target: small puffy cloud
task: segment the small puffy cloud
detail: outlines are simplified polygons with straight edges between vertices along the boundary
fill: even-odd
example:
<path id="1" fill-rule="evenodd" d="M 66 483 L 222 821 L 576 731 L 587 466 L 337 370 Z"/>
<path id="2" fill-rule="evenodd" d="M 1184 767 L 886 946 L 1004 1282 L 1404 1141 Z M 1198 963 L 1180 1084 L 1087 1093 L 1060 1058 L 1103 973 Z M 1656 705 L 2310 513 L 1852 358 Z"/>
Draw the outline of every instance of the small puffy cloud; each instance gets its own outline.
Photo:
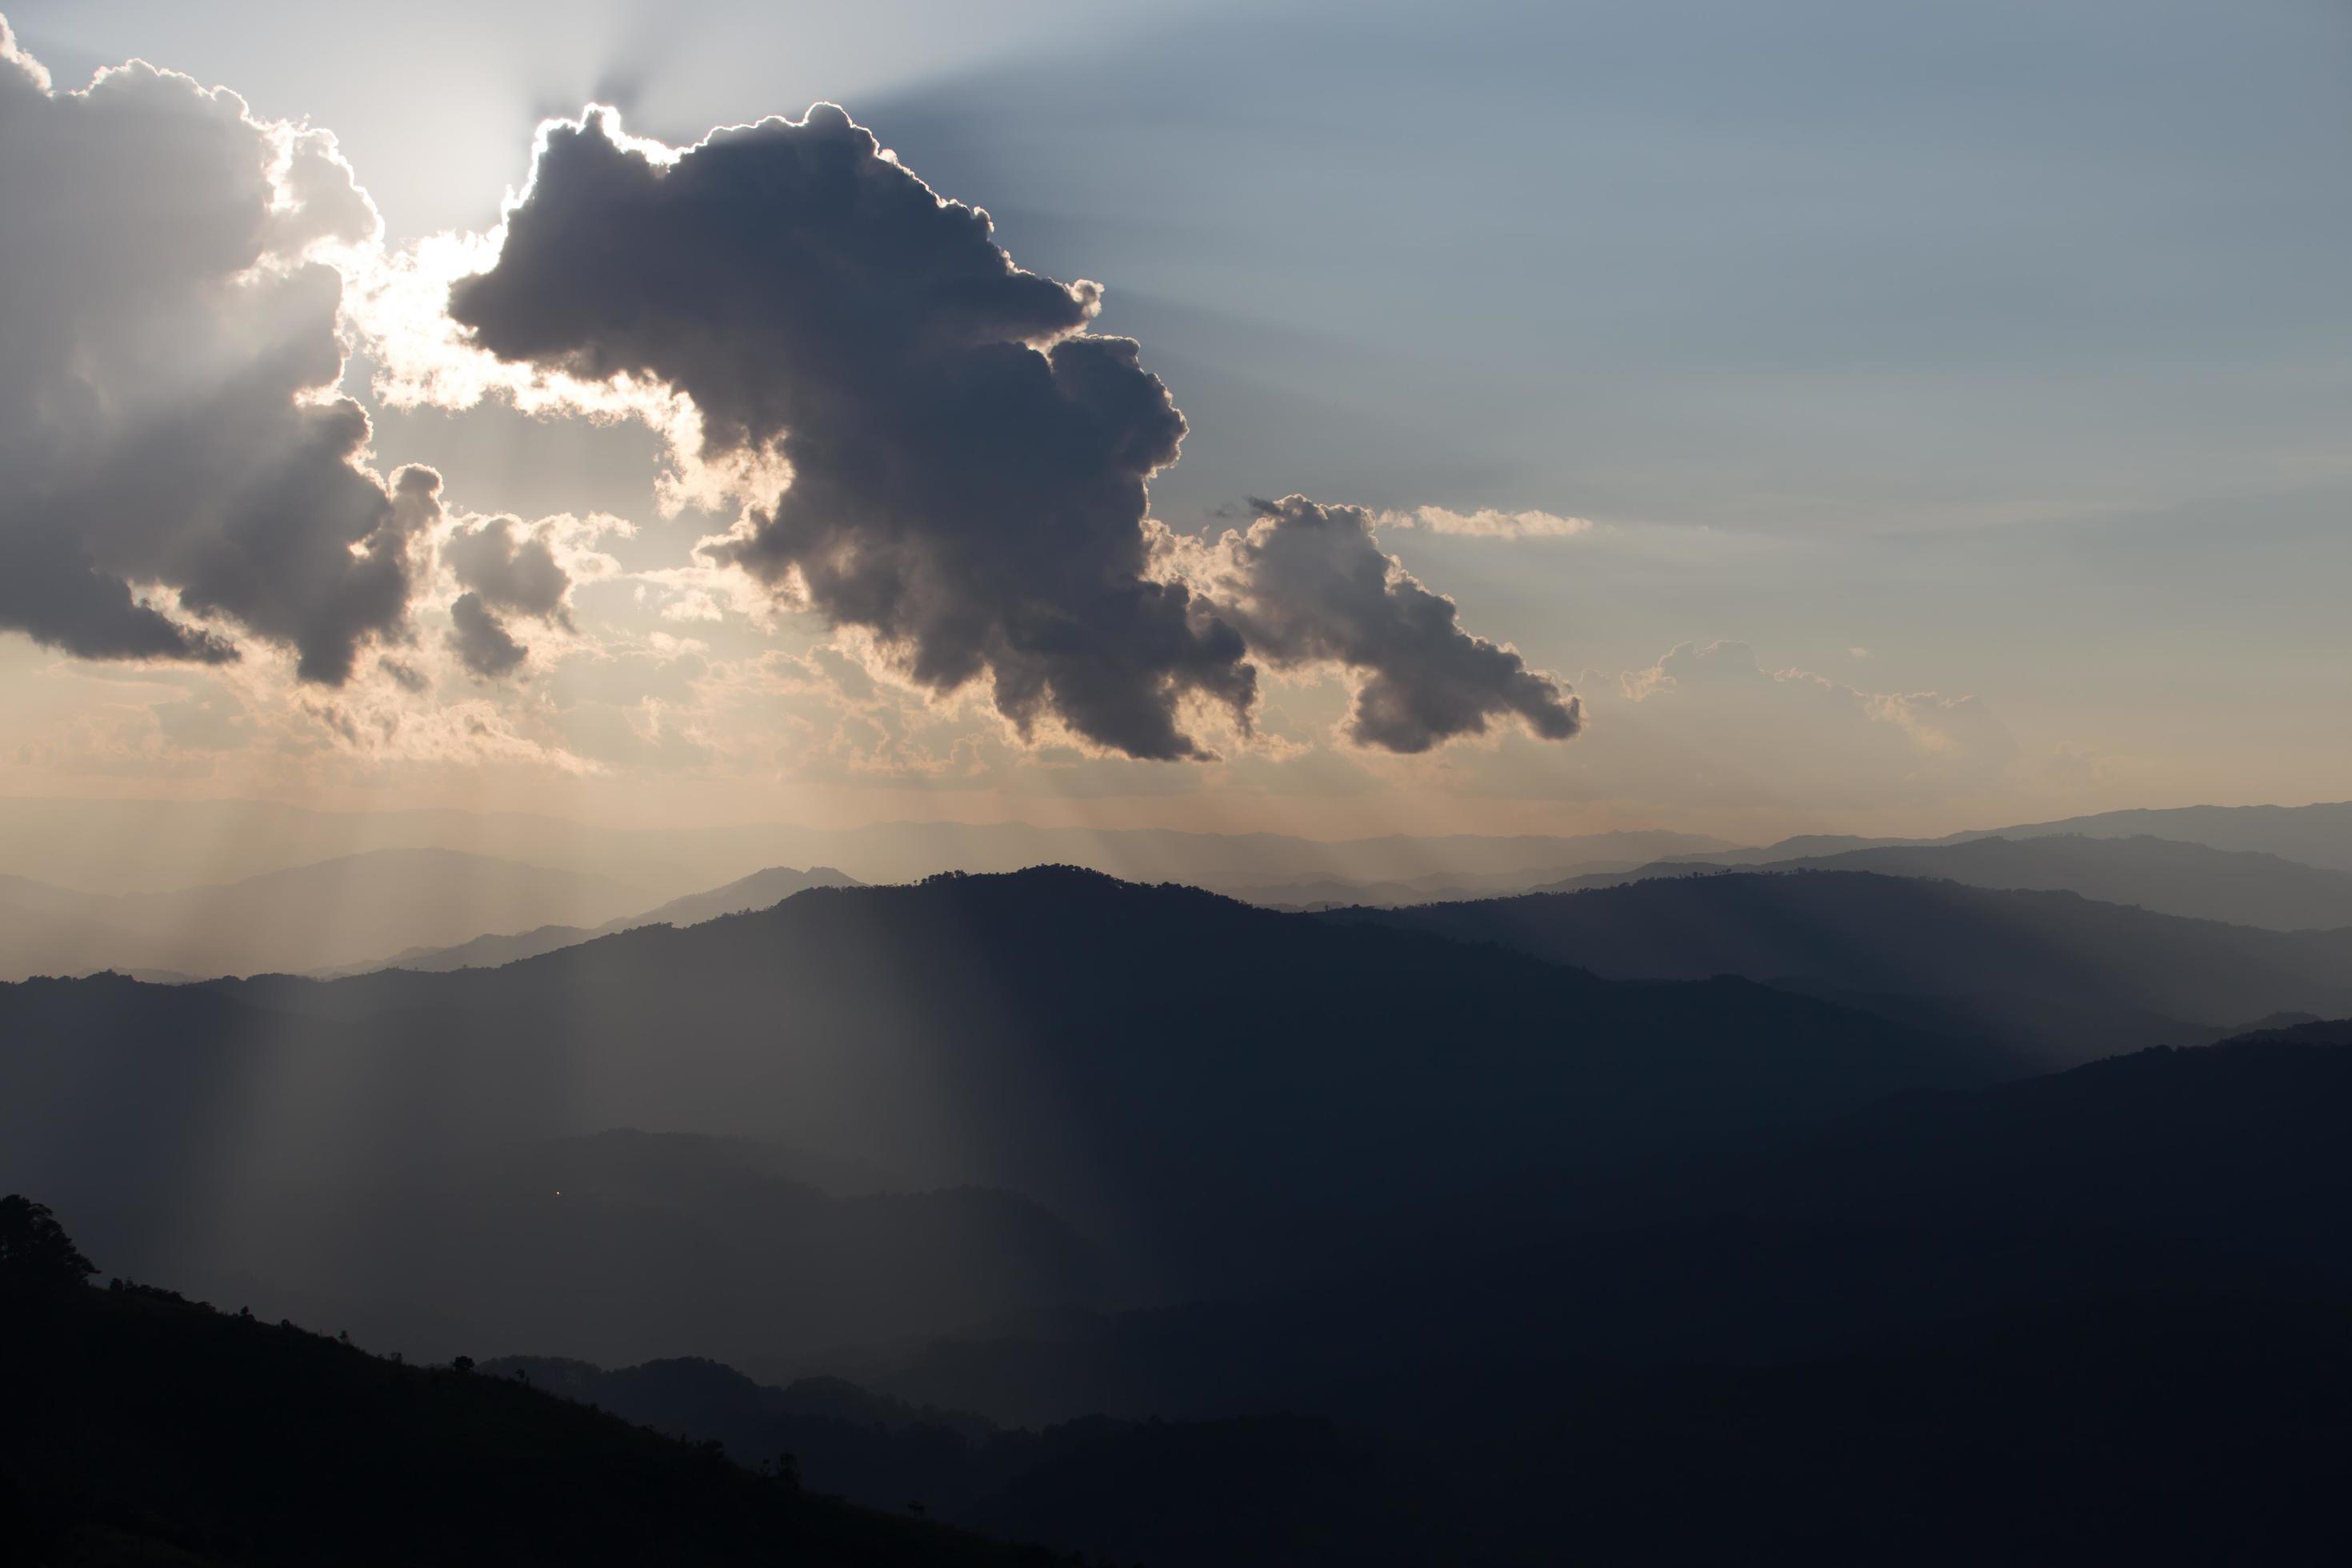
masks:
<path id="1" fill-rule="evenodd" d="M 527 525 L 510 515 L 461 519 L 447 533 L 439 549 L 442 560 L 462 594 L 451 609 L 454 628 L 448 643 L 472 674 L 488 679 L 509 673 L 520 666 L 529 649 L 513 637 L 509 621 L 514 617 L 533 618 L 569 634 L 576 631 L 570 595 L 576 582 L 620 576 L 618 563 L 593 547 L 601 535 L 633 531 L 624 521 L 600 514 L 583 519 L 561 513 Z"/>
<path id="2" fill-rule="evenodd" d="M 1439 534 L 1496 540 L 1574 538 L 1591 533 L 1595 526 L 1590 520 L 1530 510 L 1512 512 L 1491 509 L 1463 512 L 1426 504 L 1412 510 L 1391 510 L 1379 514 L 1380 526 L 1404 530 L 1418 529 Z"/>
<path id="3" fill-rule="evenodd" d="M 527 531 L 516 518 L 500 516 L 483 519 L 452 531 L 442 546 L 442 556 L 459 584 L 487 605 L 566 625 L 571 623 L 567 600 L 572 583 L 543 534 Z"/>
<path id="4" fill-rule="evenodd" d="M 370 426 L 357 404 L 327 392 L 341 376 L 340 274 L 316 258 L 322 247 L 373 241 L 378 221 L 329 135 L 251 117 L 236 96 L 137 62 L 101 73 L 84 91 L 58 92 L 0 25 L 0 626 L 89 659 L 234 660 L 241 632 L 292 649 L 303 680 L 340 686 L 367 643 L 404 641 L 425 540 L 438 518 L 437 479 L 406 469 L 387 484 L 361 465 Z"/>
<path id="5" fill-rule="evenodd" d="M 572 578 L 557 562 L 547 536 L 528 531 L 511 516 L 483 518 L 453 530 L 442 545 L 442 558 L 464 592 L 451 605 L 449 644 L 469 672 L 488 679 L 510 674 L 523 664 L 529 649 L 516 639 L 499 612 L 530 616 L 569 629 L 572 624 L 568 602 Z"/>
<path id="6" fill-rule="evenodd" d="M 497 679 L 511 673 L 523 664 L 529 649 L 516 640 L 478 594 L 470 592 L 461 595 L 450 606 L 451 629 L 447 642 L 467 669 L 485 679 Z"/>
<path id="7" fill-rule="evenodd" d="M 1230 531 L 1211 544 L 1160 535 L 1163 552 L 1200 589 L 1203 601 L 1240 632 L 1253 652 L 1277 668 L 1339 665 L 1359 679 L 1346 733 L 1358 744 L 1402 753 L 1420 753 L 1455 737 L 1484 734 L 1494 719 L 1517 718 L 1537 737 L 1556 742 L 1576 736 L 1582 725 L 1581 703 L 1551 677 L 1528 668 L 1517 652 L 1473 635 L 1459 625 L 1454 601 L 1431 592 L 1379 546 L 1371 514 L 1360 508 L 1322 504 L 1297 495 L 1256 503 L 1260 516 L 1244 531 Z"/>

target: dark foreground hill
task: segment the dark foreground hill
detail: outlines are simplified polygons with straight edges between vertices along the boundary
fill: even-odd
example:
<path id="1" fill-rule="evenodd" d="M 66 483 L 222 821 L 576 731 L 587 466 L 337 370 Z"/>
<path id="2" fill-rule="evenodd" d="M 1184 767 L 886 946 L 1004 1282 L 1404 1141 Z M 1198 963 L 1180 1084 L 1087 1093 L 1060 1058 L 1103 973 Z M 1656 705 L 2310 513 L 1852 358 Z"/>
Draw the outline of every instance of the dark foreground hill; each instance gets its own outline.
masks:
<path id="1" fill-rule="evenodd" d="M 354 1254 L 385 1242 L 418 1311 L 472 1289 L 452 1259 L 486 1255 L 488 1243 L 445 1249 L 434 1226 L 393 1229 L 385 1214 L 445 1211 L 418 1194 L 418 1171 L 486 1170 L 519 1145 L 622 1126 L 753 1135 L 897 1172 L 911 1191 L 977 1186 L 1031 1198 L 1101 1248 L 1129 1293 L 1175 1300 L 1385 1251 L 1396 1205 L 1475 1187 L 1529 1165 L 1693 1148 L 1843 1112 L 1904 1089 L 1983 1081 L 2008 1069 L 1999 1054 L 1742 981 L 1616 984 L 1496 948 L 1284 916 L 1180 887 L 1146 888 L 1063 868 L 895 888 L 812 889 L 759 913 L 614 936 L 497 970 L 154 988 L 106 979 L 0 990 L 0 1177 L 89 1213 L 91 1242 L 151 1275 L 231 1266 L 268 1279 L 313 1256 L 284 1237 L 326 1235 Z M 611 1266 L 690 1294 L 692 1250 L 659 1250 L 667 1226 L 587 1226 L 537 1173 L 467 1189 L 471 1209 L 503 1222 L 519 1264 L 612 1237 Z M 605 1360 L 721 1349 L 649 1308 L 631 1339 L 600 1342 Z M 324 1211 L 325 1230 L 257 1222 L 292 1195 Z M 200 1237 L 203 1255 L 158 1258 L 148 1243 Z M 914 1293 L 931 1310 L 967 1306 L 951 1288 Z M 547 1321 L 536 1347 L 588 1349 Z M 746 1224 L 699 1212 L 694 1225 Z"/>
<path id="2" fill-rule="evenodd" d="M 1927 1026 L 1997 1037 L 2052 1068 L 2149 1045 L 2205 1038 L 2283 1011 L 2336 1016 L 2352 1011 L 2352 931 L 2274 931 L 2180 918 L 2052 891 L 1993 890 L 1952 882 L 1844 871 L 1698 873 L 1595 889 L 1390 910 L 1350 910 L 1318 918 L 1491 942 L 1614 978 L 1688 979 L 1724 973 L 1797 986 Z"/>
<path id="3" fill-rule="evenodd" d="M 13 1563 L 235 1568 L 331 1564 L 677 1563 L 977 1564 L 1051 1561 L 1049 1552 L 1001 1546 L 939 1524 L 851 1507 L 574 1403 L 467 1371 L 394 1364 L 341 1342 L 138 1288 L 100 1290 L 77 1284 L 31 1299 L 0 1297 L 6 1397 L 0 1397 L 0 1559 Z"/>
<path id="4" fill-rule="evenodd" d="M 400 1366 L 336 1342 L 145 1290 L 75 1288 L 71 1300 L 0 1305 L 12 1399 L 0 1403 L 0 1552 L 12 1562 L 121 1565 L 627 1563 L 976 1564 L 1055 1562 L 1051 1547 L 1165 1568 L 1238 1564 L 1528 1564 L 1567 1561 L 2039 1563 L 2331 1561 L 2347 1543 L 2336 1473 L 2352 1429 L 2352 1319 L 2336 1300 L 2222 1291 L 2122 1294 L 1970 1318 L 1916 1344 L 1858 1348 L 1766 1367 L 1692 1364 L 1630 1373 L 1496 1367 L 1449 1384 L 1399 1437 L 1358 1423 L 1300 1415 L 1186 1422 L 1086 1420 L 1032 1434 L 912 1409 L 845 1389 L 762 1390 L 716 1367 Z M 1045 1546 L 1005 1547 L 952 1527 L 965 1521 Z M 835 1485 L 872 1498 L 873 1510 L 822 1495 Z M 787 1443 L 801 1486 L 772 1469 Z"/>

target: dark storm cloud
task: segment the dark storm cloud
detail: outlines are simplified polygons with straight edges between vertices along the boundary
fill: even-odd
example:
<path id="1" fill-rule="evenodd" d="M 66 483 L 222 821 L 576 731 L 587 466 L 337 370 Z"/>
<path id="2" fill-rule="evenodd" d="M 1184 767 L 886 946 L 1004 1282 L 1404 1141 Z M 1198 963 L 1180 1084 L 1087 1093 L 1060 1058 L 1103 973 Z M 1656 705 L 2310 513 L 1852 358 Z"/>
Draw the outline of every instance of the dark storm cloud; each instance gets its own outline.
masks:
<path id="1" fill-rule="evenodd" d="M 1025 731 L 1050 713 L 1093 742 L 1145 758 L 1197 754 L 1175 717 L 1180 698 L 1197 691 L 1245 716 L 1255 688 L 1240 638 L 1178 585 L 1148 579 L 1142 533 L 1146 477 L 1175 457 L 1184 423 L 1129 341 L 1079 335 L 1097 296 L 1017 269 L 993 243 L 985 214 L 940 200 L 835 108 L 819 105 L 805 120 L 725 130 L 667 164 L 615 140 L 604 115 L 550 131 L 495 270 L 457 287 L 450 309 L 491 353 L 601 378 L 620 372 L 662 379 L 694 398 L 711 453 L 779 450 L 793 470 L 789 488 L 752 510 L 724 554 L 770 584 L 796 584 L 833 622 L 869 628 L 907 652 L 915 679 L 942 692 L 987 676 L 998 708 Z"/>
<path id="2" fill-rule="evenodd" d="M 1528 669 L 1517 653 L 1472 635 L 1460 626 L 1453 601 L 1431 592 L 1379 547 L 1370 513 L 1356 507 L 1319 504 L 1297 495 L 1255 504 L 1261 516 L 1246 531 L 1228 532 L 1213 550 L 1213 593 L 1255 654 L 1278 666 L 1335 662 L 1361 676 L 1348 731 L 1358 743 L 1405 753 L 1422 752 L 1459 735 L 1484 733 L 1491 720 L 1515 714 L 1535 735 L 1550 740 L 1571 739 L 1582 726 L 1581 704 L 1548 677 Z"/>
<path id="3" fill-rule="evenodd" d="M 622 137 L 608 112 L 549 127 L 495 268 L 454 288 L 449 310 L 490 353 L 597 381 L 624 373 L 682 389 L 702 413 L 706 457 L 780 456 L 791 475 L 756 500 L 719 553 L 842 624 L 870 629 L 906 655 L 916 680 L 939 692 L 986 677 L 997 707 L 1025 733 L 1049 714 L 1094 744 L 1145 759 L 1205 755 L 1177 717 L 1188 695 L 1224 707 L 1245 730 L 1257 690 L 1250 643 L 1279 663 L 1340 660 L 1367 675 L 1356 733 L 1364 743 L 1413 752 L 1513 711 L 1548 737 L 1575 732 L 1575 707 L 1512 655 L 1455 628 L 1451 605 L 1412 584 L 1382 588 L 1386 563 L 1360 527 L 1346 549 L 1336 523 L 1310 545 L 1307 523 L 1266 541 L 1246 576 L 1248 627 L 1181 575 L 1158 573 L 1145 523 L 1148 478 L 1175 458 L 1186 426 L 1131 340 L 1086 334 L 1100 292 L 1020 270 L 993 241 L 986 214 L 939 198 L 836 107 L 818 105 L 801 124 L 778 120 L 721 131 L 679 154 Z"/>
<path id="4" fill-rule="evenodd" d="M 986 675 L 1000 710 L 1024 729 L 1053 714 L 1086 739 L 1140 757 L 1188 757 L 1198 750 L 1175 720 L 1178 699 L 1195 690 L 1244 716 L 1257 688 L 1239 637 L 1177 584 L 1150 581 L 1141 531 L 1146 477 L 1175 457 L 1184 422 L 1128 341 L 1076 335 L 1094 312 L 1097 292 L 1019 271 L 991 239 L 985 213 L 942 203 L 835 108 L 817 106 L 803 125 L 776 120 L 719 133 L 667 167 L 613 140 L 602 117 L 551 132 L 495 271 L 457 287 L 451 310 L 492 353 L 598 376 L 633 371 L 683 388 L 704 416 L 708 450 L 779 449 L 793 468 L 791 488 L 753 510 L 726 555 L 769 583 L 795 583 L 833 622 L 870 628 L 907 652 L 914 679 L 943 692 Z"/>
<path id="5" fill-rule="evenodd" d="M 236 97 L 137 63 L 105 74 L 84 93 L 55 93 L 0 26 L 0 624 L 84 658 L 225 660 L 237 656 L 228 638 L 182 617 L 225 619 L 296 651 L 302 679 L 340 685 L 365 642 L 404 636 L 418 541 L 438 516 L 437 477 L 404 469 L 388 489 L 358 465 L 369 423 L 350 399 L 306 397 L 340 377 L 339 274 L 303 255 L 315 241 L 370 237 L 375 217 L 324 134 L 253 121 Z"/>

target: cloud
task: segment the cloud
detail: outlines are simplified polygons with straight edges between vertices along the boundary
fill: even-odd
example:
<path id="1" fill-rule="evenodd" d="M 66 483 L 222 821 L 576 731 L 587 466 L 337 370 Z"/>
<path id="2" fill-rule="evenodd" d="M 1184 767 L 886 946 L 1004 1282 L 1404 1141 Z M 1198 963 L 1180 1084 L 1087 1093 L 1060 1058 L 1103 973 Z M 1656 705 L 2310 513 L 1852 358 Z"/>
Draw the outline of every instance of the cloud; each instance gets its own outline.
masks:
<path id="1" fill-rule="evenodd" d="M 556 559 L 550 540 L 543 534 L 530 532 L 513 516 L 487 517 L 453 531 L 442 546 L 443 556 L 459 583 L 489 605 L 569 625 L 567 599 L 572 582 Z"/>
<path id="2" fill-rule="evenodd" d="M 1388 510 L 1378 514 L 1380 526 L 1397 529 L 1419 529 L 1440 534 L 1500 540 L 1578 537 L 1591 533 L 1595 526 L 1589 519 L 1561 516 L 1537 510 L 1507 512 L 1487 508 L 1467 513 L 1425 505 L 1410 511 Z"/>
<path id="3" fill-rule="evenodd" d="M 1576 706 L 1507 651 L 1459 631 L 1451 604 L 1389 569 L 1359 512 L 1341 508 L 1326 526 L 1273 520 L 1230 546 L 1216 594 L 1175 570 L 1146 516 L 1148 479 L 1176 458 L 1186 424 L 1132 341 L 1089 333 L 1101 290 L 1024 271 L 995 244 L 986 214 L 939 197 L 836 107 L 819 104 L 805 118 L 725 129 L 682 151 L 626 136 L 608 109 L 543 127 L 526 192 L 509 210 L 493 266 L 452 286 L 448 312 L 490 356 L 582 388 L 671 387 L 692 403 L 700 470 L 741 476 L 749 499 L 734 531 L 704 546 L 708 560 L 748 573 L 782 601 L 877 641 L 912 684 L 941 698 L 978 683 L 1025 742 L 1076 741 L 1141 760 L 1203 758 L 1202 719 L 1247 735 L 1258 693 L 1254 652 L 1277 665 L 1337 661 L 1365 675 L 1352 732 L 1361 744 L 1417 752 L 1512 712 L 1551 739 L 1576 732 Z M 1573 531 L 1569 519 L 1430 511 L 1420 526 L 1475 531 Z M 714 617 L 721 601 L 706 592 L 665 606 L 676 617 Z"/>
<path id="4" fill-rule="evenodd" d="M 82 658 L 226 662 L 239 657 L 239 631 L 294 650 L 301 679 L 340 686 L 368 642 L 404 642 L 425 539 L 438 520 L 438 477 L 412 468 L 385 483 L 360 465 L 370 426 L 356 403 L 327 393 L 342 373 L 339 273 L 316 258 L 321 247 L 373 241 L 378 221 L 328 134 L 251 118 L 236 96 L 137 62 L 101 73 L 86 91 L 56 93 L 0 24 L 0 624 Z"/>
<path id="5" fill-rule="evenodd" d="M 460 595 L 450 606 L 452 628 L 447 641 L 467 669 L 485 679 L 496 679 L 511 673 L 524 662 L 529 649 L 515 639 L 478 593 L 469 592 Z"/>
<path id="6" fill-rule="evenodd" d="M 574 629 L 569 600 L 574 578 L 558 556 L 559 529 L 569 523 L 575 534 L 584 530 L 572 518 L 551 519 L 530 527 L 508 515 L 476 519 L 454 528 L 441 546 L 441 557 L 464 592 L 451 606 L 453 627 L 448 643 L 470 672 L 488 679 L 509 674 L 520 666 L 529 649 L 515 638 L 501 613 L 534 618 L 567 631 Z"/>
<path id="7" fill-rule="evenodd" d="M 804 598 L 836 625 L 866 628 L 905 652 L 911 678 L 939 692 L 986 677 L 997 709 L 1025 733 L 1050 716 L 1096 745 L 1152 758 L 1199 753 L 1175 719 L 1179 700 L 1196 692 L 1243 713 L 1255 690 L 1238 636 L 1195 607 L 1184 587 L 1145 576 L 1145 479 L 1175 457 L 1184 423 L 1129 341 L 1085 334 L 1099 292 L 1019 270 L 992 241 L 986 215 L 938 198 L 836 108 L 819 106 L 801 123 L 775 120 L 720 132 L 681 153 L 621 137 L 608 111 L 544 131 L 526 198 L 509 213 L 497 266 L 453 289 L 449 310 L 489 353 L 593 382 L 621 374 L 666 383 L 688 395 L 701 416 L 704 454 L 772 453 L 791 469 L 790 487 L 756 500 L 716 556 Z"/>
<path id="8" fill-rule="evenodd" d="M 1403 753 L 1419 753 L 1458 736 L 1484 734 L 1494 719 L 1515 716 L 1541 740 L 1567 741 L 1582 728 L 1581 704 L 1549 676 L 1529 670 L 1517 651 L 1475 637 L 1459 626 L 1454 601 L 1431 592 L 1379 547 L 1371 514 L 1360 508 L 1323 504 L 1296 495 L 1255 504 L 1261 515 L 1244 531 L 1230 531 L 1208 546 L 1161 536 L 1171 558 L 1244 637 L 1251 649 L 1278 668 L 1335 663 L 1360 677 L 1346 732 L 1355 743 Z"/>

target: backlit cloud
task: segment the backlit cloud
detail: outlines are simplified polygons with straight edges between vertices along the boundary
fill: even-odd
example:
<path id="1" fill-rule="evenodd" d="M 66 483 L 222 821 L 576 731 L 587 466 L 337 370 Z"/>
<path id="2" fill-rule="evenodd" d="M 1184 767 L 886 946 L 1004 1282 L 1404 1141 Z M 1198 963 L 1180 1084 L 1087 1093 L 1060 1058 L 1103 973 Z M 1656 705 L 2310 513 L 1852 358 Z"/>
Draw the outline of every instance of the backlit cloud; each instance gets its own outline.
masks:
<path id="1" fill-rule="evenodd" d="M 889 648 L 907 679 L 941 696 L 980 684 L 1019 735 L 1044 742 L 1061 735 L 1142 760 L 1207 756 L 1196 721 L 1221 710 L 1233 733 L 1247 733 L 1258 693 L 1256 656 L 1277 665 L 1342 663 L 1364 676 L 1351 735 L 1363 745 L 1418 752 L 1513 712 L 1548 739 L 1576 732 L 1575 705 L 1507 651 L 1459 631 L 1451 603 L 1397 575 L 1353 508 L 1268 520 L 1222 549 L 1216 581 L 1175 570 L 1146 525 L 1147 480 L 1176 458 L 1186 426 L 1133 341 L 1089 333 L 1101 289 L 1024 272 L 995 244 L 986 214 L 938 196 L 837 108 L 820 104 L 803 120 L 726 129 L 681 152 L 625 135 L 609 110 L 544 127 L 526 194 L 509 210 L 493 267 L 455 282 L 448 312 L 490 356 L 576 385 L 672 388 L 691 401 L 698 429 L 696 463 L 749 477 L 741 521 L 705 554 Z M 1575 531 L 1572 519 L 1428 510 L 1416 526 L 1488 534 Z M 707 590 L 665 607 L 680 618 L 709 618 L 720 605 Z"/>
<path id="2" fill-rule="evenodd" d="M 1245 531 L 1230 531 L 1212 543 L 1160 536 L 1169 559 L 1241 631 L 1253 651 L 1279 668 L 1328 664 L 1349 670 L 1359 681 L 1346 731 L 1354 743 L 1397 752 L 1416 754 L 1458 736 L 1484 734 L 1494 719 L 1516 717 L 1538 739 L 1567 740 L 1582 728 L 1581 704 L 1550 677 L 1528 669 L 1517 653 L 1461 628 L 1453 602 L 1428 590 L 1378 544 L 1371 514 L 1360 508 L 1320 504 L 1297 495 L 1255 504 L 1260 515 Z"/>
<path id="3" fill-rule="evenodd" d="M 437 478 L 415 468 L 383 481 L 362 465 L 369 424 L 357 404 L 331 393 L 344 362 L 336 327 L 341 279 L 318 254 L 375 237 L 376 216 L 326 132 L 252 118 L 237 96 L 138 62 L 101 73 L 85 91 L 57 91 L 0 24 L 0 625 L 84 658 L 231 661 L 247 634 L 291 648 L 305 681 L 343 684 L 366 644 L 407 639 L 409 603 L 439 510 Z"/>

